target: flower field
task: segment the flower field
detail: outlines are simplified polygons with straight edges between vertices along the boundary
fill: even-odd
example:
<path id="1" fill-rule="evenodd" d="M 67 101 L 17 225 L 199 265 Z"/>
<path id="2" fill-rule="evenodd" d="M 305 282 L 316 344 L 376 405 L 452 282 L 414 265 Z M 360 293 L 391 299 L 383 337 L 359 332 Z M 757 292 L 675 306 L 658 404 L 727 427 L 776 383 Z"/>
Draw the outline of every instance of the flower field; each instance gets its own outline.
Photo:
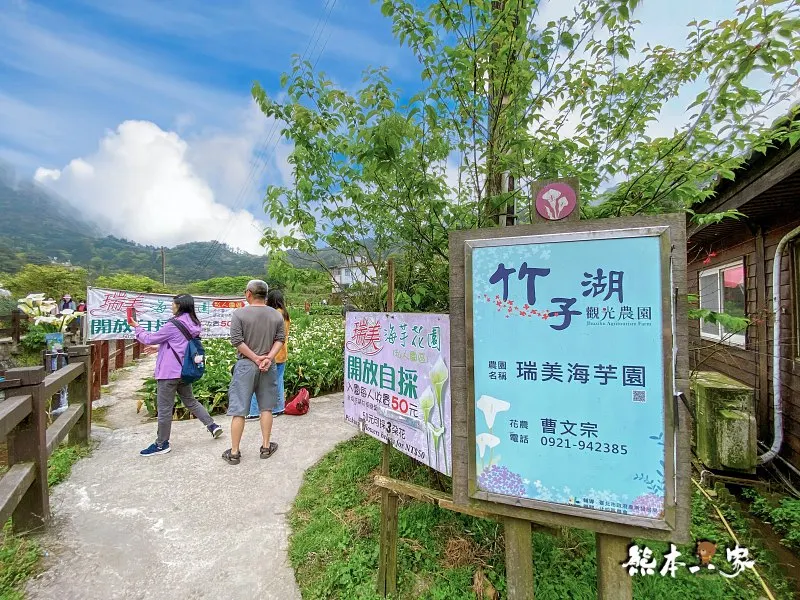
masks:
<path id="1" fill-rule="evenodd" d="M 288 401 L 301 387 L 307 388 L 312 397 L 341 390 L 343 385 L 343 367 L 344 323 L 342 317 L 306 315 L 292 319 L 285 376 L 286 396 Z M 236 361 L 236 351 L 225 338 L 203 341 L 206 352 L 206 372 L 202 379 L 193 385 L 194 395 L 213 414 L 225 413 L 228 405 L 227 392 L 231 377 L 231 369 Z M 142 390 L 144 404 L 151 416 L 156 414 L 156 381 L 151 378 L 146 381 Z M 188 418 L 188 412 L 182 404 L 176 404 L 176 418 Z"/>

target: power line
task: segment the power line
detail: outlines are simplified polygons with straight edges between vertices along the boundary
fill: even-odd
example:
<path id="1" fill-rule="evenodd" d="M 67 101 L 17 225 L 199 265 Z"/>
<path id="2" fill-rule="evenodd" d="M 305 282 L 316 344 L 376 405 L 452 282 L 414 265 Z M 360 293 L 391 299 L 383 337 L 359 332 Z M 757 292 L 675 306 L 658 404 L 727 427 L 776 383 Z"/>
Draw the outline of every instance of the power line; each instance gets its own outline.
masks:
<path id="1" fill-rule="evenodd" d="M 223 244 L 220 240 L 225 238 L 233 220 L 233 216 L 243 201 L 251 185 L 255 181 L 254 176 L 258 167 L 257 160 L 253 159 L 247 176 L 236 198 L 230 208 L 232 215 L 217 237 L 221 239 L 214 239 L 199 262 L 194 275 L 205 269 Z M 319 17 L 313 31 L 301 56 L 306 57 L 316 35 L 318 40 L 321 35 L 320 24 L 323 18 Z M 277 127 L 277 121 L 275 121 L 260 148 L 254 155 L 264 154 L 272 141 Z M 267 157 L 264 155 L 262 168 L 258 176 L 259 179 L 266 169 Z M 328 18 L 332 7 L 329 0 L 326 5 Z"/>
<path id="2" fill-rule="evenodd" d="M 224 239 L 232 225 L 234 213 L 241 207 L 251 186 L 259 181 L 267 169 L 269 159 L 277 147 L 280 138 L 273 141 L 279 122 L 275 120 L 261 147 L 260 151 L 256 152 L 256 156 L 262 155 L 262 162 L 260 169 L 255 159 L 251 161 L 251 168 L 244 183 L 231 207 L 231 217 L 222 228 L 219 238 Z M 328 25 L 331 14 L 338 0 L 327 0 L 325 17 L 323 23 L 322 16 L 318 19 L 314 29 L 301 56 L 301 60 L 305 60 L 315 52 L 324 32 Z M 224 243 L 215 239 L 198 264 L 195 275 L 206 268 Z M 332 34 L 329 34 L 322 47 L 312 67 L 315 68 L 326 48 Z M 314 46 L 309 55 L 309 53 L 313 41 Z"/>

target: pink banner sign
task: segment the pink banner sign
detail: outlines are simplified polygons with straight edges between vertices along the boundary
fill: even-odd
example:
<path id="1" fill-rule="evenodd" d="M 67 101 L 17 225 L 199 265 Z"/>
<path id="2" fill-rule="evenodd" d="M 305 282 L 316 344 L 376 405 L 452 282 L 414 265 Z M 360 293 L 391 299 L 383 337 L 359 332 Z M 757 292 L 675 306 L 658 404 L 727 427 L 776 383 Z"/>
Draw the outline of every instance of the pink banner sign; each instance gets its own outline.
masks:
<path id="1" fill-rule="evenodd" d="M 431 314 L 347 312 L 345 358 L 345 419 L 361 431 L 392 446 L 411 457 L 447 475 L 452 473 L 449 368 L 450 356 L 449 315 Z"/>

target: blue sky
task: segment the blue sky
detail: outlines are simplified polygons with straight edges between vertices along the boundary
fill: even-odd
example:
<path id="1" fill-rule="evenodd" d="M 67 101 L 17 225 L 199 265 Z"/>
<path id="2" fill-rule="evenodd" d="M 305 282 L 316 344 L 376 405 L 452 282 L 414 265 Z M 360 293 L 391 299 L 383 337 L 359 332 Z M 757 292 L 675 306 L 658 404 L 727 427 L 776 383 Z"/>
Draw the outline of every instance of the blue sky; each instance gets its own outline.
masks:
<path id="1" fill-rule="evenodd" d="M 291 54 L 303 53 L 311 43 L 310 58 L 319 60 L 319 67 L 330 71 L 344 86 L 354 83 L 368 63 L 385 64 L 397 70 L 410 57 L 392 40 L 390 25 L 380 14 L 379 7 L 367 1 L 331 0 L 215 2 L 139 0 L 60 0 L 56 1 L 0 0 L 0 75 L 3 112 L 0 140 L 3 156 L 27 170 L 49 163 L 53 167 L 65 159 L 91 151 L 106 130 L 127 119 L 149 120 L 164 128 L 193 130 L 228 127 L 237 110 L 247 105 L 251 83 L 259 79 L 268 91 L 278 91 L 278 76 L 289 67 Z"/>
<path id="2" fill-rule="evenodd" d="M 269 136 L 273 125 L 254 107 L 249 93 L 255 79 L 273 96 L 279 93 L 279 75 L 290 67 L 291 54 L 303 53 L 346 89 L 356 86 L 366 66 L 388 65 L 394 82 L 413 94 L 418 73 L 415 59 L 392 38 L 390 21 L 381 16 L 379 5 L 366 0 L 231 0 L 223 3 L 204 0 L 0 0 L 0 158 L 15 165 L 20 175 L 36 177 L 114 233 L 147 243 L 173 244 L 194 239 L 223 238 L 251 251 L 257 248 L 258 229 L 264 217 L 259 200 L 267 183 L 290 182 L 287 144 Z M 679 45 L 685 37 L 685 24 L 694 18 L 716 19 L 733 13 L 736 0 L 644 0 L 637 17 L 643 21 L 638 40 Z M 564 11 L 576 0 L 552 0 L 543 7 L 543 21 Z"/>

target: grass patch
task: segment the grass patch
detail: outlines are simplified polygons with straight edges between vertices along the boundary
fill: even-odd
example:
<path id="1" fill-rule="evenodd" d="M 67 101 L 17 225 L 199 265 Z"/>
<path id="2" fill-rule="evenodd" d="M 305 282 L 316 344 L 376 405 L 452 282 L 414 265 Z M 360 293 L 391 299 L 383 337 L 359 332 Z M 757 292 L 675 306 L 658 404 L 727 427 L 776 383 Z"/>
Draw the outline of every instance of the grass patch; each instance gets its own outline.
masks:
<path id="1" fill-rule="evenodd" d="M 378 565 L 380 518 L 380 493 L 370 482 L 380 463 L 381 444 L 365 435 L 339 445 L 308 472 L 289 517 L 292 530 L 289 554 L 304 599 L 377 599 L 375 590 Z M 398 521 L 398 582 L 400 598 L 438 600 L 476 598 L 476 589 L 495 590 L 505 597 L 503 528 L 495 522 L 460 515 L 424 503 L 401 499 Z M 541 532 L 532 533 L 535 562 L 536 600 L 596 599 L 596 563 L 594 534 L 564 527 L 557 536 Z M 691 575 L 686 568 L 679 568 L 676 578 L 656 576 L 634 578 L 634 598 L 686 600 L 690 598 L 756 600 L 765 595 L 752 571 L 731 580 L 717 575 Z M 695 540 L 708 539 L 719 544 L 714 561 L 717 568 L 730 572 L 724 548 L 734 546 L 707 500 L 697 492 L 693 497 L 692 535 Z M 776 598 L 792 597 L 781 573 L 770 569 L 768 555 L 755 546 L 742 516 L 726 505 L 721 508 L 743 544 L 747 546 Z M 424 485 L 435 486 L 436 475 L 398 452 L 392 453 L 392 475 Z M 669 551 L 668 543 L 637 541 L 653 550 L 661 568 L 663 554 Z M 679 547 L 680 559 L 690 565 L 697 563 L 693 544 Z"/>
<path id="2" fill-rule="evenodd" d="M 22 600 L 24 596 L 22 589 L 26 581 L 35 573 L 41 554 L 41 549 L 38 543 L 31 538 L 13 535 L 9 521 L 2 530 L 0 544 L 0 597 L 4 600 Z"/>
<path id="3" fill-rule="evenodd" d="M 108 420 L 108 414 L 109 406 L 101 406 L 103 407 L 92 408 L 92 423 L 102 427 L 109 427 Z"/>
<path id="4" fill-rule="evenodd" d="M 22 600 L 24 596 L 22 590 L 27 580 L 35 574 L 42 554 L 41 547 L 33 537 L 14 535 L 11 530 L 11 519 L 5 525 L 0 536 L 0 599 L 7 600 Z M 48 484 L 51 488 L 62 482 L 69 476 L 72 466 L 80 459 L 91 453 L 91 446 L 67 446 L 63 445 L 55 449 L 48 462 Z"/>
<path id="5" fill-rule="evenodd" d="M 51 488 L 67 479 L 71 472 L 72 466 L 79 460 L 89 455 L 93 449 L 88 445 L 73 446 L 61 445 L 56 448 L 48 461 L 48 484 Z"/>
<path id="6" fill-rule="evenodd" d="M 751 508 L 753 514 L 773 526 L 774 530 L 782 536 L 781 543 L 795 552 L 800 552 L 800 500 L 793 498 L 776 494 L 765 494 L 753 488 L 744 490 L 743 495 L 752 501 Z"/>

